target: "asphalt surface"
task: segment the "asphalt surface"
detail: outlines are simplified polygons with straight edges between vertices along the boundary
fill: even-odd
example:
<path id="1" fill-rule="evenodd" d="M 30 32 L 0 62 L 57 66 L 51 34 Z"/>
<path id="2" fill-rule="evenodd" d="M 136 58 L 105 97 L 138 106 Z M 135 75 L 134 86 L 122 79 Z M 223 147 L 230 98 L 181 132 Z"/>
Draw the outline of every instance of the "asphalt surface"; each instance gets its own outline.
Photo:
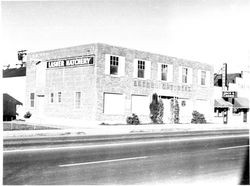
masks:
<path id="1" fill-rule="evenodd" d="M 29 146 L 27 141 L 24 147 L 20 143 L 18 148 L 13 148 L 14 141 L 8 141 L 9 146 L 5 140 L 5 145 L 3 157 L 3 184 L 12 185 L 35 185 L 37 184 L 42 185 L 47 184 L 51 185 L 78 184 L 82 185 L 101 184 L 123 185 L 130 184 L 152 184 L 199 183 L 237 184 L 241 183 L 246 162 L 249 148 L 249 132 L 245 130 L 243 131 L 220 132 L 216 131 L 207 133 L 171 134 L 156 133 L 158 134 L 131 135 L 119 137 L 114 135 L 112 141 L 106 136 L 101 136 L 98 142 L 98 136 L 91 137 L 96 140 L 83 141 L 76 143 L 71 142 L 64 145 L 60 143 L 48 143 L 54 139 L 43 139 L 46 143 L 41 143 L 41 139 L 29 139 L 29 143 L 34 144 Z M 78 141 L 73 137 L 74 142 Z"/>

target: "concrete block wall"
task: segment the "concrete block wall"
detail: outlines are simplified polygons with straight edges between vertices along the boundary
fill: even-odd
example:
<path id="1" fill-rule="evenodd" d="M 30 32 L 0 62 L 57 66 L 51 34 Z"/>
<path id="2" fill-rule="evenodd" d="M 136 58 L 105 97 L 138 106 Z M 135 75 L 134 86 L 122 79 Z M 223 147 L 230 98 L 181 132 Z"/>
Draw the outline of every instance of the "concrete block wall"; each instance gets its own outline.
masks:
<path id="1" fill-rule="evenodd" d="M 213 88 L 213 68 L 209 65 L 162 55 L 125 48 L 112 46 L 99 43 L 92 44 L 33 53 L 28 54 L 27 61 L 26 105 L 27 109 L 36 114 L 37 110 L 35 98 L 35 108 L 30 108 L 30 93 L 38 94 L 40 90 L 36 90 L 36 82 L 35 80 L 37 75 L 36 70 L 36 61 L 46 62 L 46 60 L 85 55 L 94 54 L 94 65 L 78 67 L 63 67 L 46 69 L 46 81 L 43 93 L 45 94 L 44 117 L 50 117 L 72 119 L 78 119 L 89 122 L 91 121 L 99 123 L 112 121 L 116 123 L 125 123 L 127 116 L 131 115 L 131 95 L 146 95 L 151 98 L 153 93 L 158 93 L 158 95 L 175 96 L 181 98 L 186 98 L 192 101 L 194 105 L 196 99 L 211 101 L 211 108 L 213 108 L 212 92 Z M 125 115 L 107 115 L 103 113 L 104 109 L 104 92 L 111 93 L 120 93 L 125 95 Z M 111 54 L 125 57 L 125 75 L 121 77 L 113 77 L 109 75 L 105 75 L 105 54 Z M 151 80 L 139 80 L 133 77 L 133 60 L 136 58 L 151 61 Z M 173 65 L 174 73 L 173 83 L 166 85 L 169 88 L 162 88 L 162 82 L 157 80 L 157 70 L 159 62 Z M 179 65 L 193 68 L 193 84 L 185 91 L 179 83 Z M 211 87 L 204 87 L 198 86 L 198 69 L 209 71 L 211 72 Z M 82 92 L 82 106 L 79 110 L 74 108 L 75 96 L 75 92 Z M 62 91 L 62 103 L 57 103 L 57 93 Z M 150 122 L 149 116 L 141 115 L 140 118 L 143 122 Z M 50 104 L 50 93 L 54 93 L 55 102 Z M 135 87 L 135 82 L 139 84 Z"/>
<path id="2" fill-rule="evenodd" d="M 45 70 L 46 76 L 46 81 L 44 89 L 45 101 L 43 111 L 43 117 L 47 118 L 70 119 L 75 119 L 85 121 L 89 121 L 94 120 L 95 116 L 95 99 L 96 101 L 95 92 L 95 69 L 96 59 L 94 56 L 94 64 L 86 66 L 66 67 L 50 68 Z M 36 115 L 38 115 L 38 109 L 36 103 L 37 98 L 35 95 L 35 107 L 31 108 L 29 105 L 30 100 L 29 93 L 34 92 L 36 96 L 39 92 L 36 89 L 35 80 L 37 75 L 36 72 L 36 62 L 39 61 L 45 62 L 52 59 L 71 57 L 85 55 L 92 55 L 96 56 L 96 44 L 88 44 L 90 45 L 85 45 L 60 49 L 32 53 L 28 54 L 27 59 L 28 59 L 27 66 L 27 75 L 26 96 L 26 100 L 27 110 L 29 110 Z M 74 108 L 75 102 L 75 92 L 81 92 L 81 108 Z M 62 92 L 62 99 L 61 103 L 58 103 L 58 92 Z M 50 101 L 50 94 L 54 92 L 54 101 L 52 104 Z"/>
<path id="3" fill-rule="evenodd" d="M 147 95 L 151 97 L 153 93 L 157 93 L 163 95 L 176 96 L 182 98 L 187 98 L 193 101 L 194 106 L 196 99 L 206 100 L 210 101 L 211 105 L 208 110 L 212 112 L 213 104 L 212 96 L 213 84 L 213 67 L 209 65 L 197 62 L 180 59 L 174 57 L 170 57 L 126 48 L 112 46 L 104 44 L 98 44 L 98 48 L 97 71 L 96 83 L 97 89 L 97 108 L 96 119 L 99 121 L 111 121 L 118 120 L 124 123 L 127 116 L 132 114 L 131 111 L 131 94 Z M 177 88 L 172 90 L 164 90 L 160 88 L 156 87 L 152 88 L 134 86 L 133 69 L 133 60 L 137 58 L 151 61 L 151 80 L 146 80 L 146 82 L 153 83 L 157 86 L 157 83 L 161 85 L 161 82 L 157 80 L 157 69 L 158 63 L 162 63 L 173 64 L 174 73 L 173 74 L 173 85 L 176 86 L 181 85 L 177 82 L 179 82 L 179 66 L 184 66 L 193 68 L 193 83 L 190 88 L 190 91 L 181 91 Z M 109 115 L 105 115 L 103 112 L 104 105 L 103 104 L 104 99 L 102 94 L 105 92 L 112 92 L 125 94 L 125 102 L 128 104 L 125 109 L 125 115 L 115 116 Z M 105 74 L 105 54 L 111 54 L 125 57 L 125 76 L 121 77 L 114 77 Z M 211 71 L 210 80 L 210 87 L 203 87 L 198 85 L 198 69 L 202 70 Z M 144 122 L 150 122 L 149 116 L 141 116 Z"/>

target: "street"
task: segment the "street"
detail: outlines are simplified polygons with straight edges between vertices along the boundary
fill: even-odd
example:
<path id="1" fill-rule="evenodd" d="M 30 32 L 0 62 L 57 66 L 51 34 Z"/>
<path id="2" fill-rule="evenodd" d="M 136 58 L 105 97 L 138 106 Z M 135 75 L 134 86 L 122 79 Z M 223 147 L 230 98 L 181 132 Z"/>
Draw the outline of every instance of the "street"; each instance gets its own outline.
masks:
<path id="1" fill-rule="evenodd" d="M 83 185 L 96 184 L 164 184 L 168 183 L 172 184 L 179 183 L 220 183 L 239 184 L 241 180 L 243 172 L 245 160 L 247 159 L 247 152 L 249 148 L 249 135 L 248 130 L 238 132 L 232 132 L 222 133 L 214 132 L 190 134 L 183 133 L 183 135 L 178 134 L 177 136 L 143 139 L 143 135 L 138 139 L 106 141 L 90 143 L 81 143 L 56 146 L 43 146 L 34 148 L 4 149 L 3 165 L 3 184 L 8 185 L 13 185 L 26 184 L 30 185 L 39 184 L 72 184 L 79 184 Z"/>

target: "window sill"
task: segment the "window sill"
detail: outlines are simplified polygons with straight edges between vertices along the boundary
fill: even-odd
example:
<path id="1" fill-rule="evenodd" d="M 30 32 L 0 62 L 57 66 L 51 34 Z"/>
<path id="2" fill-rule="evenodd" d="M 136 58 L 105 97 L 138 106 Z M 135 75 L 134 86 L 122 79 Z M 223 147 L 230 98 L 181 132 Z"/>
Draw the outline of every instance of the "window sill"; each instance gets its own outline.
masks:
<path id="1" fill-rule="evenodd" d="M 173 81 L 163 80 L 159 80 L 160 82 L 169 83 L 173 83 Z"/>
<path id="2" fill-rule="evenodd" d="M 124 113 L 115 114 L 111 113 L 104 113 L 104 115 L 109 116 L 124 116 Z"/>
<path id="3" fill-rule="evenodd" d="M 118 78 L 118 77 L 122 77 L 124 76 L 118 75 L 109 74 L 108 76 Z"/>

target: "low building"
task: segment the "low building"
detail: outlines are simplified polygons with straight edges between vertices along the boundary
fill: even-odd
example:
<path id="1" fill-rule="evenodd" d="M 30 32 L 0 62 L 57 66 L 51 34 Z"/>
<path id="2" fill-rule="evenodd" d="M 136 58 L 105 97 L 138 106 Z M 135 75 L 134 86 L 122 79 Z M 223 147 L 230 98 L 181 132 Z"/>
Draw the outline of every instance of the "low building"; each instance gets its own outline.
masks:
<path id="1" fill-rule="evenodd" d="M 82 121 L 80 123 L 126 123 L 126 117 L 133 113 L 137 114 L 142 122 L 150 122 L 149 113 L 150 115 L 149 106 L 153 93 L 157 93 L 162 99 L 164 103 L 164 123 L 170 123 L 170 102 L 171 98 L 177 98 L 180 106 L 180 123 L 190 123 L 192 116 L 192 111 L 196 110 L 204 114 L 207 120 L 211 121 L 213 117 L 213 67 L 207 64 L 131 49 L 103 44 L 97 43 L 91 44 L 59 49 L 30 53 L 27 54 L 26 109 L 30 111 L 34 116 L 49 119 L 65 119 Z"/>
<path id="2" fill-rule="evenodd" d="M 220 74 L 215 74 L 214 85 L 215 83 L 214 91 L 215 103 L 214 107 L 215 115 L 215 120 L 220 123 L 224 122 L 223 121 L 223 117 L 226 113 L 227 117 L 229 123 L 245 123 L 248 121 L 249 115 L 249 106 L 250 84 L 250 71 L 249 67 L 248 67 L 240 73 L 235 73 L 227 74 L 227 90 L 223 90 L 222 87 L 222 75 Z"/>
<path id="3" fill-rule="evenodd" d="M 18 115 L 17 110 L 17 106 L 19 106 L 23 105 L 22 103 L 14 98 L 8 94 L 4 93 L 3 96 L 3 121 L 11 121 L 17 118 L 15 117 Z"/>
<path id="4" fill-rule="evenodd" d="M 4 103 L 5 100 L 4 99 L 8 97 L 5 96 L 8 95 L 10 96 L 12 101 L 15 100 L 22 104 L 17 104 L 17 107 L 16 107 L 14 112 L 18 114 L 14 116 L 16 117 L 10 117 L 13 119 L 19 118 L 23 118 L 25 111 L 23 105 L 25 102 L 25 92 L 26 84 L 25 86 L 26 80 L 26 67 L 23 65 L 19 66 L 21 67 L 15 67 L 11 68 L 9 67 L 5 69 L 2 70 L 2 84 L 1 89 L 2 87 L 2 92 L 4 93 L 3 98 L 4 101 L 2 102 Z M 12 108 L 10 107 L 6 107 L 5 108 L 6 104 L 3 104 L 3 108 L 4 112 L 6 113 L 9 108 Z M 13 112 L 11 111 L 14 109 L 12 109 L 8 112 L 12 113 L 15 113 Z"/>

